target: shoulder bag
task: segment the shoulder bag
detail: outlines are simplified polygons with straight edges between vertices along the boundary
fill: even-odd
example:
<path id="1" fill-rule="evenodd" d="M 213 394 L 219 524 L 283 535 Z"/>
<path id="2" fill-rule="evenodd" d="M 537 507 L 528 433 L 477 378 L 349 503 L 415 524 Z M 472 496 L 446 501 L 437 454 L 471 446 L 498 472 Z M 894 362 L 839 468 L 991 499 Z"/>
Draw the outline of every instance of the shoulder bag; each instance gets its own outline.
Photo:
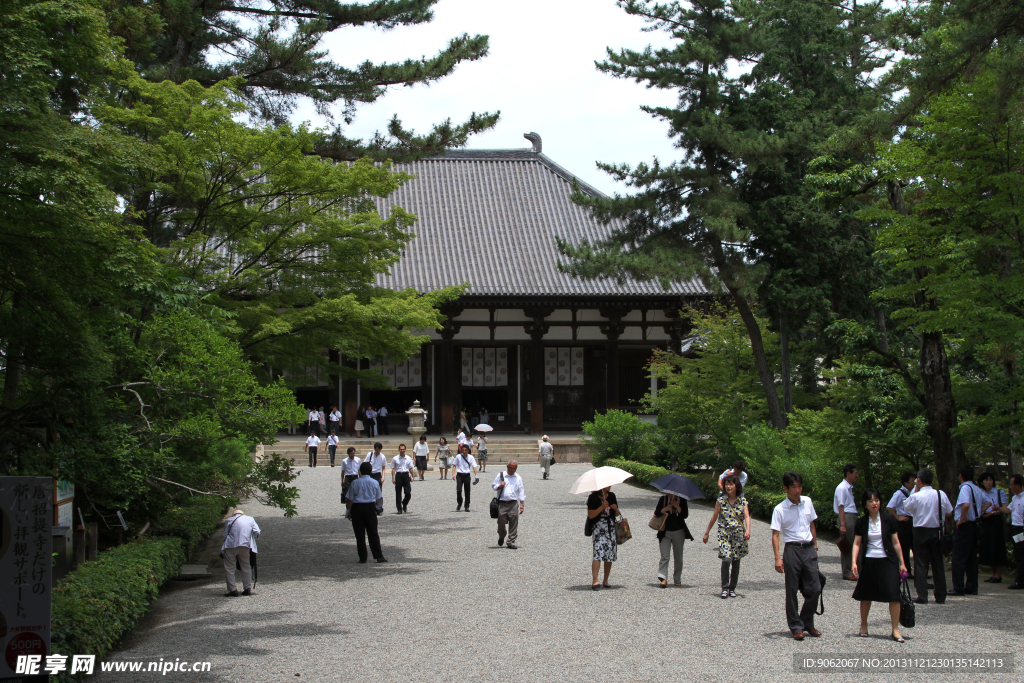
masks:
<path id="1" fill-rule="evenodd" d="M 951 555 L 953 548 L 953 536 L 946 534 L 944 517 L 942 513 L 941 498 L 941 491 L 936 491 L 938 502 L 938 509 L 940 541 L 940 547 L 942 555 Z"/>
<path id="2" fill-rule="evenodd" d="M 491 500 L 489 510 L 491 519 L 497 519 L 499 515 L 499 498 L 503 487 L 496 490 L 495 497 Z M 504 473 L 501 473 L 501 481 L 504 482 Z"/>
<path id="3" fill-rule="evenodd" d="M 661 533 L 667 523 L 668 513 L 664 511 L 662 515 L 655 514 L 648 523 L 649 528 Z"/>

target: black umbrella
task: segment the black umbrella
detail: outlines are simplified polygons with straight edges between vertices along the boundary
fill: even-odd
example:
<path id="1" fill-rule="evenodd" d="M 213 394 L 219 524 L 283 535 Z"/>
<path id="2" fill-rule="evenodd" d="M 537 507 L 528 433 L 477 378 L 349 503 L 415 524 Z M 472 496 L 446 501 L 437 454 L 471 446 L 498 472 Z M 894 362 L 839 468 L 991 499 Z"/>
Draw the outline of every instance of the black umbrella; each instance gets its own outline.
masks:
<path id="1" fill-rule="evenodd" d="M 673 494 L 686 500 L 705 499 L 705 495 L 697 485 L 687 478 L 678 474 L 670 473 L 652 481 L 650 485 L 662 492 L 666 494 Z"/>

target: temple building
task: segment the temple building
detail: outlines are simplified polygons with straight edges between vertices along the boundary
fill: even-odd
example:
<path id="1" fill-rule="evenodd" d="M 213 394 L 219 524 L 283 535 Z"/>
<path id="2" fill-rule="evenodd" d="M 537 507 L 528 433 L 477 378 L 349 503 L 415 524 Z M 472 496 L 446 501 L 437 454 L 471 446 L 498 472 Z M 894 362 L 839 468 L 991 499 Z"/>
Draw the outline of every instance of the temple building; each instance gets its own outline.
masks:
<path id="1" fill-rule="evenodd" d="M 713 296 L 699 281 L 676 284 L 666 291 L 656 282 L 576 279 L 559 271 L 556 237 L 572 242 L 601 240 L 617 225 L 603 225 L 570 200 L 574 176 L 542 153 L 540 136 L 530 133 L 531 149 L 451 151 L 442 156 L 396 166 L 416 177 L 377 205 L 384 216 L 394 203 L 419 217 L 402 260 L 377 283 L 384 287 L 425 292 L 469 282 L 467 293 L 441 311 L 448 317 L 442 330 L 432 331 L 423 351 L 404 363 L 377 365 L 390 379 L 394 391 L 369 391 L 347 381 L 338 389 L 347 429 L 351 430 L 357 404 L 385 405 L 396 417 L 418 399 L 427 412 L 430 432 L 449 433 L 458 426 L 460 409 L 475 418 L 483 408 L 496 431 L 542 432 L 577 429 L 596 412 L 611 408 L 638 409 L 637 401 L 653 387 L 645 368 L 653 349 L 677 348 L 690 327 L 679 311 Z M 600 196 L 598 190 L 576 179 L 582 191 Z M 365 360 L 345 359 L 346 363 L 366 369 Z"/>

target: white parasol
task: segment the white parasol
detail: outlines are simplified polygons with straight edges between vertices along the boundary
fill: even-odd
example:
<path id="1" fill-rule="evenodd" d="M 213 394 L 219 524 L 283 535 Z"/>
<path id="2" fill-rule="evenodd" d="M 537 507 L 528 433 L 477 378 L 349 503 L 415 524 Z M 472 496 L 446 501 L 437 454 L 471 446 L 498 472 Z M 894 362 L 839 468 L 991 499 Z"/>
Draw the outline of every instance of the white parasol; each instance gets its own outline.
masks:
<path id="1" fill-rule="evenodd" d="M 600 490 L 606 487 L 621 483 L 633 475 L 619 468 L 608 466 L 603 466 L 586 472 L 576 480 L 570 489 L 571 494 L 587 493 Z"/>
<path id="2" fill-rule="evenodd" d="M 488 432 L 493 431 L 493 427 L 488 424 L 480 424 L 473 428 L 475 431 L 482 432 Z"/>

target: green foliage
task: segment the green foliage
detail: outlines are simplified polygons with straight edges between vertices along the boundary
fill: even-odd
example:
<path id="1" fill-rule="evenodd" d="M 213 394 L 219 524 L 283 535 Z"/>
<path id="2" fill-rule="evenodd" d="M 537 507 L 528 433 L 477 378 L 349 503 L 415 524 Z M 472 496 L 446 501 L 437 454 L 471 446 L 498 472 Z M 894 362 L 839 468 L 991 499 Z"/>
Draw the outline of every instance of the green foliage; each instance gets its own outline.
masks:
<path id="1" fill-rule="evenodd" d="M 166 509 L 152 525 L 150 533 L 154 536 L 176 537 L 182 539 L 182 548 L 186 557 L 211 535 L 221 521 L 230 504 L 237 502 L 216 496 L 194 496 L 178 505 L 174 505 Z"/>
<path id="2" fill-rule="evenodd" d="M 617 458 L 645 464 L 653 464 L 653 458 L 658 449 L 655 425 L 642 420 L 633 413 L 617 410 L 609 410 L 602 414 L 596 414 L 592 422 L 583 422 L 582 433 L 592 438 L 582 442 L 591 451 L 594 466 L 601 466 L 608 458 Z"/>
<path id="3" fill-rule="evenodd" d="M 94 654 L 100 659 L 111 650 L 122 635 L 132 628 L 158 594 L 159 587 L 170 578 L 176 576 L 187 556 L 180 538 L 144 539 L 100 553 L 96 560 L 84 564 L 54 588 L 51 617 L 52 639 L 51 651 L 60 654 Z M 64 680 L 73 680 L 65 671 Z"/>
<path id="4" fill-rule="evenodd" d="M 644 464 L 630 460 L 613 458 L 609 458 L 602 463 L 602 465 L 616 467 L 630 473 L 633 477 L 630 482 L 644 485 L 648 485 L 653 481 L 667 474 L 671 474 L 669 470 L 659 466 Z"/>

